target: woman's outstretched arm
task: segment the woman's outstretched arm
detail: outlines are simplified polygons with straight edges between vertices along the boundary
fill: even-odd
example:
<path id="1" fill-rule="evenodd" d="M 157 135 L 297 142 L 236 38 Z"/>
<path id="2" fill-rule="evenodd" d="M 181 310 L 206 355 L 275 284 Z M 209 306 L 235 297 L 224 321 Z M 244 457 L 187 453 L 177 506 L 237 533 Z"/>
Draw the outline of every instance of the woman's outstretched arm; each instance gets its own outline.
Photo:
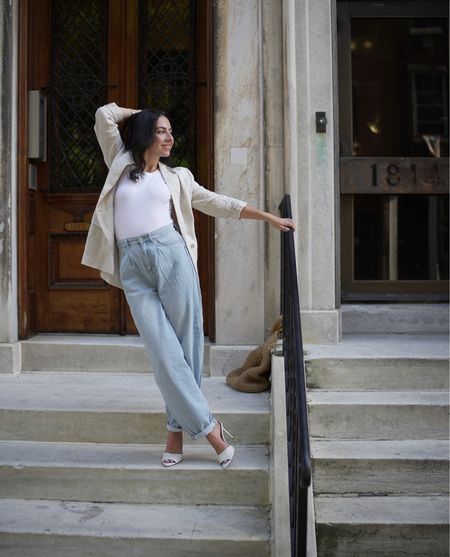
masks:
<path id="1" fill-rule="evenodd" d="M 292 219 L 282 218 L 270 213 L 262 211 L 247 205 L 241 210 L 240 215 L 240 219 L 246 219 L 263 220 L 267 222 L 277 229 L 284 231 L 295 230 L 295 225 Z"/>

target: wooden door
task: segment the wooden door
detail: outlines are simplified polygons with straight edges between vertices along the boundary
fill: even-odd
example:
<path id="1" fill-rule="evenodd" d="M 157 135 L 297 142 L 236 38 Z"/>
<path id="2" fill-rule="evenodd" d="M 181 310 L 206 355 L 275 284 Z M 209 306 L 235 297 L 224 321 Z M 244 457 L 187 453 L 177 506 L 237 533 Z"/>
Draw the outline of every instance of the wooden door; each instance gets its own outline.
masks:
<path id="1" fill-rule="evenodd" d="M 338 1 L 339 110 L 342 301 L 448 301 L 449 230 L 448 194 L 449 190 L 448 77 L 448 3 L 443 1 L 400 2 L 396 1 L 380 3 Z"/>
<path id="2" fill-rule="evenodd" d="M 29 0 L 20 6 L 20 68 L 21 80 L 19 125 L 20 129 L 20 244 L 21 248 L 20 329 L 22 339 L 35 332 L 136 333 L 123 292 L 103 281 L 96 270 L 80 265 L 90 220 L 107 172 L 93 129 L 95 109 L 114 100 L 119 106 L 156 108 L 167 112 L 175 133 L 175 145 L 169 165 L 189 167 L 202 185 L 212 187 L 212 30 L 211 3 L 207 0 L 177 0 L 161 2 L 156 0 Z M 214 298 L 213 225 L 209 217 L 196 215 L 197 233 L 199 240 L 199 269 L 204 303 L 205 333 L 214 338 L 213 303 Z M 28 137 L 25 131 L 31 109 L 28 102 L 28 90 L 40 91 L 47 101 L 46 128 L 46 155 L 28 159 Z"/>

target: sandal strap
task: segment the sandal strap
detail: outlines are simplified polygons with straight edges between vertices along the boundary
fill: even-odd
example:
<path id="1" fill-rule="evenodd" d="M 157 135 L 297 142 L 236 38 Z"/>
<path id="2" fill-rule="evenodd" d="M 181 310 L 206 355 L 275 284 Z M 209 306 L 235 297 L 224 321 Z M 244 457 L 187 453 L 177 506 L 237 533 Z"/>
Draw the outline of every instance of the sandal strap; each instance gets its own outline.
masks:
<path id="1" fill-rule="evenodd" d="M 183 458 L 183 454 L 178 454 L 166 452 L 164 452 L 162 456 L 162 461 L 169 461 L 177 463 L 181 461 Z"/>
<path id="2" fill-rule="evenodd" d="M 218 460 L 221 465 L 225 464 L 226 462 L 231 460 L 233 458 L 235 450 L 233 446 L 231 445 L 230 445 L 224 449 L 221 453 L 217 455 Z"/>

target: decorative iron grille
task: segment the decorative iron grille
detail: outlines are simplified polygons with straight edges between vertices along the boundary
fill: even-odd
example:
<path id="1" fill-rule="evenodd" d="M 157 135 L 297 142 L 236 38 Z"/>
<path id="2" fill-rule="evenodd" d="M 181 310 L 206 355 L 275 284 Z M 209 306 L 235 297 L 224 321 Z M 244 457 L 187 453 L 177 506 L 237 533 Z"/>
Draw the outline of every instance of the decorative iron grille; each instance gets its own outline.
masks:
<path id="1" fill-rule="evenodd" d="M 168 164 L 172 166 L 188 166 L 195 174 L 196 168 L 196 18 L 196 0 L 140 0 L 139 5 L 139 44 L 138 79 L 138 108 L 149 108 L 164 111 L 168 116 L 173 130 L 175 143 Z"/>
<path id="2" fill-rule="evenodd" d="M 106 174 L 102 156 L 93 129 L 93 115 L 96 109 L 107 102 L 108 5 L 105 0 L 53 0 L 51 4 L 51 82 L 49 94 L 49 108 L 50 182 L 49 186 L 50 192 L 73 191 L 99 191 L 103 185 Z"/>

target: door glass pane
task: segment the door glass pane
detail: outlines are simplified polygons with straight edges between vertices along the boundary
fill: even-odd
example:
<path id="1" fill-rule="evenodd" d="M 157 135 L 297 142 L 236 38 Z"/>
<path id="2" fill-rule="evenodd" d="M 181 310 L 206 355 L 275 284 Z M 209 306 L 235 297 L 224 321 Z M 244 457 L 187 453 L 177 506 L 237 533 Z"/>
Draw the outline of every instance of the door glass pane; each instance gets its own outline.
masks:
<path id="1" fill-rule="evenodd" d="M 440 139 L 440 156 L 448 156 L 448 19 L 384 18 L 351 19 L 353 131 L 353 156 L 434 156 L 423 135 L 438 135 Z"/>
<path id="2" fill-rule="evenodd" d="M 421 196 L 407 195 L 399 197 L 398 220 L 398 279 L 417 280 L 441 280 L 449 278 L 448 271 L 449 260 L 448 255 L 448 224 L 449 220 L 448 211 L 448 198 L 444 196 Z"/>
<path id="3" fill-rule="evenodd" d="M 448 196 L 407 195 L 397 196 L 373 195 L 354 195 L 354 280 L 449 280 L 449 217 Z"/>
<path id="4" fill-rule="evenodd" d="M 388 217 L 386 213 L 388 209 L 388 196 L 376 196 L 354 195 L 354 202 L 354 280 L 388 280 L 388 259 L 389 255 L 388 236 Z"/>
<path id="5" fill-rule="evenodd" d="M 164 111 L 170 119 L 175 141 L 169 162 L 170 166 L 188 166 L 195 174 L 196 170 L 196 46 L 196 0 L 139 0 L 139 38 L 140 42 L 138 68 L 138 101 L 140 107 L 146 107 Z"/>
<path id="6" fill-rule="evenodd" d="M 104 182 L 106 171 L 101 152 L 93 130 L 93 115 L 98 107 L 107 102 L 108 3 L 103 0 L 91 0 L 79 3 L 68 0 L 51 1 L 51 84 L 49 98 L 49 131 L 50 181 L 49 188 L 51 192 L 72 191 L 94 192 L 101 190 Z"/>

